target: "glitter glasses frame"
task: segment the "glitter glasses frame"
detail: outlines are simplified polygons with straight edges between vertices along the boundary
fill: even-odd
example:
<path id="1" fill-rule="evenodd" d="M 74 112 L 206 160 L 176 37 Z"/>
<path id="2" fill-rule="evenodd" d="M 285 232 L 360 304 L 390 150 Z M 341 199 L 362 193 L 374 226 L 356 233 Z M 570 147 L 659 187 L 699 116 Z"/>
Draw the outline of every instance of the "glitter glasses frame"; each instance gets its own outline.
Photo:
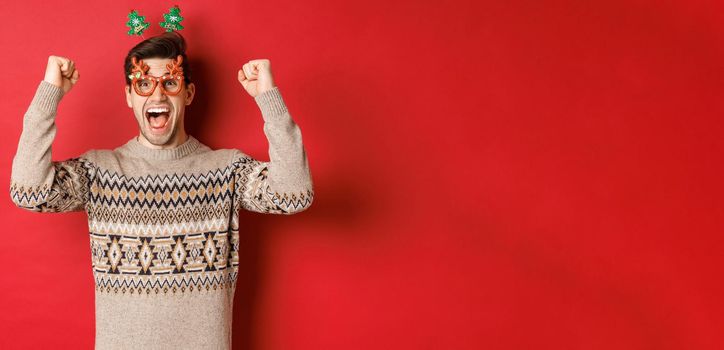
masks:
<path id="1" fill-rule="evenodd" d="M 185 83 L 183 73 L 183 69 L 181 65 L 183 61 L 183 57 L 179 54 L 176 59 L 166 65 L 167 69 L 169 70 L 169 74 L 159 77 L 152 76 L 147 74 L 150 67 L 141 60 L 138 60 L 135 56 L 131 58 L 133 67 L 129 78 L 132 80 L 131 85 L 136 93 L 141 96 L 151 96 L 160 83 L 161 88 L 164 94 L 171 96 L 174 96 L 178 94 L 184 89 Z M 163 83 L 169 79 L 179 80 L 181 85 L 178 91 L 172 92 L 166 90 Z M 153 86 L 148 93 L 142 93 L 136 83 L 137 81 L 147 79 L 153 82 Z"/>

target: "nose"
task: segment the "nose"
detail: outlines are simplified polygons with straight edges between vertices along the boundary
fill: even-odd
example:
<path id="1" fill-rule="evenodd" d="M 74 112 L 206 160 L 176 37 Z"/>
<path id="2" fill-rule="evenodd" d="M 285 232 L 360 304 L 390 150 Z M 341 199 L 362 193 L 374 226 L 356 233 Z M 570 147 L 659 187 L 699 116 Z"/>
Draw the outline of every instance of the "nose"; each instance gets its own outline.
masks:
<path id="1" fill-rule="evenodd" d="M 149 97 L 150 100 L 157 101 L 164 101 L 168 98 L 167 97 L 165 93 L 163 93 L 162 87 L 159 85 L 162 83 L 158 83 L 151 95 Z"/>

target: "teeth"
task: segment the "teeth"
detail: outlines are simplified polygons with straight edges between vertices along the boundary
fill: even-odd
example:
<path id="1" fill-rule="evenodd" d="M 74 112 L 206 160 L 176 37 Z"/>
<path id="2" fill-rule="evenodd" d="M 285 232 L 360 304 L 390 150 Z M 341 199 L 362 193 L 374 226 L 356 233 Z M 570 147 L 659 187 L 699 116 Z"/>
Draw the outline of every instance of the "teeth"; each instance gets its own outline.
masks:
<path id="1" fill-rule="evenodd" d="M 146 111 L 148 112 L 151 113 L 167 113 L 169 112 L 168 108 L 162 107 L 158 107 L 160 108 L 150 108 Z"/>

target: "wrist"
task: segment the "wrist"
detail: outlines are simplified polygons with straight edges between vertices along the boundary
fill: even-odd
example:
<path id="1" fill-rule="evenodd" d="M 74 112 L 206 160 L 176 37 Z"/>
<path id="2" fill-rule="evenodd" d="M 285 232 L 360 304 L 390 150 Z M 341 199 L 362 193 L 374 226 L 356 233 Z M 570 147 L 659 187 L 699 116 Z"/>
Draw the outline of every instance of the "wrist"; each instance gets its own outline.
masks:
<path id="1" fill-rule="evenodd" d="M 282 97 L 279 88 L 275 86 L 267 91 L 257 94 L 255 100 L 262 113 L 262 115 L 265 121 L 270 122 L 283 119 L 283 115 L 288 112 L 287 107 Z"/>
<path id="2" fill-rule="evenodd" d="M 56 113 L 57 107 L 64 94 L 64 89 L 44 80 L 39 84 L 36 93 L 31 104 L 32 105 L 46 112 Z"/>

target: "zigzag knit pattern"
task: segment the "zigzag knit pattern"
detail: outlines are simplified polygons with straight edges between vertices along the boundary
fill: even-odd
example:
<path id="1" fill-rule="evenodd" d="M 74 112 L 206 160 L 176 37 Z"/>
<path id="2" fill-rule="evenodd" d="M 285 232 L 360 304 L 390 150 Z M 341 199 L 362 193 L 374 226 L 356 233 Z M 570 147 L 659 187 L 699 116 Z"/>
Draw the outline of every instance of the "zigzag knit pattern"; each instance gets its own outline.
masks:
<path id="1" fill-rule="evenodd" d="M 31 211 L 40 212 L 61 212 L 76 211 L 82 209 L 84 204 L 87 200 L 90 180 L 89 175 L 92 165 L 84 159 L 77 157 L 65 161 L 52 163 L 55 175 L 51 184 L 31 185 L 23 185 L 11 180 L 10 191 L 11 199 L 18 206 Z"/>
<path id="2" fill-rule="evenodd" d="M 12 182 L 10 188 L 11 196 L 18 205 L 32 211 L 43 212 L 61 212 L 85 210 L 88 215 L 93 270 L 98 292 L 147 294 L 156 293 L 180 293 L 225 288 L 236 282 L 236 268 L 238 264 L 238 220 L 229 220 L 231 213 L 242 209 L 264 213 L 287 214 L 304 210 L 313 202 L 313 191 L 290 193 L 273 191 L 268 183 L 268 168 L 264 163 L 247 156 L 240 156 L 227 167 L 196 175 L 180 174 L 153 175 L 130 177 L 99 167 L 87 159 L 78 157 L 61 162 L 53 162 L 56 175 L 51 185 L 25 186 Z"/>

